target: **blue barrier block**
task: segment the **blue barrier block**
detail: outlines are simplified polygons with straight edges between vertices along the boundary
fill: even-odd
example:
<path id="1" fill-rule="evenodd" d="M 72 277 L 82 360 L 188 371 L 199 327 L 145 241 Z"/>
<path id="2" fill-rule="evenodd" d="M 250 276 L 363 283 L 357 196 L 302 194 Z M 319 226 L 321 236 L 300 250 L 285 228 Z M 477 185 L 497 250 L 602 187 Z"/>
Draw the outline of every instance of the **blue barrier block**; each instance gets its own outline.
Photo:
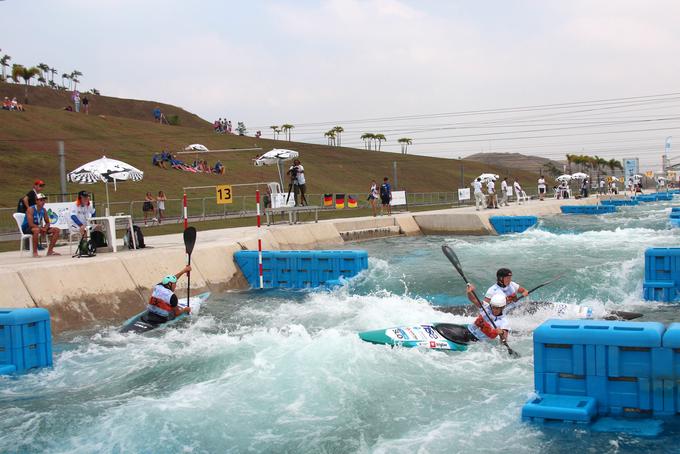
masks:
<path id="1" fill-rule="evenodd" d="M 680 207 L 672 207 L 671 210 L 672 213 L 680 212 Z"/>
<path id="2" fill-rule="evenodd" d="M 648 248 L 645 252 L 645 278 L 643 284 L 643 295 L 646 300 L 662 301 L 667 302 L 676 301 L 680 293 L 680 248 Z"/>
<path id="3" fill-rule="evenodd" d="M 30 309 L 0 309 L 0 373 L 9 373 L 13 372 L 22 373 L 34 368 L 52 366 L 52 344 L 49 311 L 39 308 Z"/>
<path id="4" fill-rule="evenodd" d="M 263 251 L 263 279 L 265 288 L 303 288 L 318 287 L 328 281 L 336 281 L 342 278 L 350 278 L 355 276 L 363 270 L 368 268 L 368 255 L 366 251 L 346 251 Z M 236 251 L 233 257 L 252 287 L 259 288 L 258 251 Z"/>
<path id="5" fill-rule="evenodd" d="M 639 201 L 638 200 L 630 199 L 617 199 L 613 200 L 600 200 L 600 204 L 602 205 L 625 206 L 634 206 L 639 205 Z"/>
<path id="6" fill-rule="evenodd" d="M 617 206 L 609 205 L 564 205 L 559 207 L 563 214 L 593 215 L 597 215 L 611 213 L 616 212 L 618 208 Z"/>
<path id="7" fill-rule="evenodd" d="M 643 281 L 643 296 L 645 300 L 649 301 L 672 302 L 678 300 L 678 291 L 675 284 L 671 281 Z"/>
<path id="8" fill-rule="evenodd" d="M 586 423 L 590 422 L 597 413 L 596 399 L 589 397 L 583 397 L 549 394 L 544 394 L 530 400 L 522 407 L 522 419 L 540 422 L 555 420 L 573 422 Z"/>
<path id="9" fill-rule="evenodd" d="M 659 201 L 669 201 L 673 200 L 673 194 L 669 193 L 657 193 L 656 196 L 656 200 Z"/>
<path id="10" fill-rule="evenodd" d="M 488 219 L 498 234 L 516 233 L 520 233 L 536 225 L 538 221 L 537 216 L 493 216 Z"/>

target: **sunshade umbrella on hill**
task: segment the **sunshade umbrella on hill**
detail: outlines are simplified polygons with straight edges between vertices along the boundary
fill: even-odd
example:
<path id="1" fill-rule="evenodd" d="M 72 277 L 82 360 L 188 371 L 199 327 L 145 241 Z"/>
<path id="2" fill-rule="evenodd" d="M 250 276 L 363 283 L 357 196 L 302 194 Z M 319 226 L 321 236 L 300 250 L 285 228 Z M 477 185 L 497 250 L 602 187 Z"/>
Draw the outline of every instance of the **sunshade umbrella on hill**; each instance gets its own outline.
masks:
<path id="1" fill-rule="evenodd" d="M 482 181 L 483 182 L 487 182 L 490 180 L 496 181 L 499 177 L 497 174 L 488 173 L 484 173 L 479 176 L 476 178 L 480 178 Z"/>
<path id="2" fill-rule="evenodd" d="M 86 184 L 93 184 L 104 181 L 106 189 L 106 197 L 107 201 L 106 210 L 107 216 L 109 211 L 109 203 L 108 182 L 113 182 L 115 191 L 117 181 L 124 181 L 126 180 L 139 181 L 143 180 L 143 172 L 136 168 L 124 162 L 103 156 L 102 158 L 82 165 L 67 175 L 68 180 L 75 183 Z"/>
<path id="3" fill-rule="evenodd" d="M 185 148 L 185 151 L 194 151 L 205 152 L 209 151 L 209 149 L 203 145 L 201 144 L 191 144 Z"/>
<path id="4" fill-rule="evenodd" d="M 556 180 L 561 182 L 564 181 L 568 182 L 572 179 L 572 175 L 566 174 L 565 174 L 557 177 Z"/>
<path id="5" fill-rule="evenodd" d="M 282 188 L 284 187 L 283 182 L 283 162 L 292 160 L 298 158 L 299 154 L 297 151 L 284 149 L 272 149 L 254 160 L 254 166 L 277 165 L 281 187 Z"/>
<path id="6" fill-rule="evenodd" d="M 580 172 L 578 172 L 571 175 L 572 179 L 581 180 L 588 178 L 588 175 L 584 173 Z"/>

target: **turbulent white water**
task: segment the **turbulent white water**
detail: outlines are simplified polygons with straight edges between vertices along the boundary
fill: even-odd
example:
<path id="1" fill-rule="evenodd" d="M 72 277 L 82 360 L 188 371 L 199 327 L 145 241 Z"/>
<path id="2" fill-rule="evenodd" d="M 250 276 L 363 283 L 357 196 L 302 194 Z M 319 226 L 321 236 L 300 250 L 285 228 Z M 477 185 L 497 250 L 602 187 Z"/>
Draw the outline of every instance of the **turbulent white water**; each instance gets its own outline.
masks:
<path id="1" fill-rule="evenodd" d="M 516 361 L 495 345 L 476 345 L 464 353 L 391 349 L 361 342 L 356 332 L 404 324 L 439 321 L 464 322 L 471 319 L 435 311 L 431 303 L 458 304 L 464 302 L 464 284 L 440 251 L 442 242 L 453 246 L 470 278 L 482 291 L 493 282 L 497 267 L 512 267 L 515 280 L 529 288 L 567 270 L 567 276 L 537 292 L 537 299 L 592 305 L 597 315 L 613 309 L 643 312 L 647 320 L 679 321 L 675 307 L 641 300 L 645 248 L 676 245 L 677 232 L 667 226 L 668 204 L 650 204 L 625 209 L 619 214 L 594 217 L 555 217 L 543 219 L 539 230 L 501 237 L 441 237 L 393 238 L 354 245 L 369 250 L 370 269 L 346 287 L 329 292 L 264 291 L 222 294 L 203 306 L 199 320 L 147 336 L 118 334 L 115 328 L 67 335 L 55 347 L 55 368 L 14 378 L 0 377 L 0 452 L 169 452 L 376 453 L 523 452 L 675 452 L 680 432 L 670 421 L 661 440 L 646 440 L 618 434 L 596 434 L 580 427 L 544 428 L 520 421 L 520 408 L 533 393 L 532 329 L 551 315 L 543 312 L 511 318 L 515 330 L 510 344 L 524 356 Z"/>

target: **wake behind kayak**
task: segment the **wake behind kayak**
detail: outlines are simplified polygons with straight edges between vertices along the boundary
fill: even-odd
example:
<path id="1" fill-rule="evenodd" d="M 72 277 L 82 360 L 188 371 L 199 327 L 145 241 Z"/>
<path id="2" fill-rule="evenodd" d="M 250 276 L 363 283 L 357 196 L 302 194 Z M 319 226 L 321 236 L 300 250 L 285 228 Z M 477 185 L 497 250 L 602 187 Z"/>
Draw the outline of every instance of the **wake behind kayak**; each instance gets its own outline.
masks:
<path id="1" fill-rule="evenodd" d="M 147 312 L 146 310 L 129 319 L 124 323 L 120 330 L 121 333 L 126 333 L 130 332 L 139 333 L 145 333 L 156 329 L 170 326 L 177 323 L 183 319 L 187 318 L 188 314 L 182 313 L 167 322 L 159 323 L 153 323 L 146 318 Z M 192 310 L 191 315 L 195 316 L 199 313 L 202 302 L 203 304 L 210 297 L 211 293 L 210 292 L 206 292 L 190 298 L 189 299 L 189 305 Z M 187 299 L 180 299 L 178 302 L 179 306 L 183 308 L 187 306 Z"/>

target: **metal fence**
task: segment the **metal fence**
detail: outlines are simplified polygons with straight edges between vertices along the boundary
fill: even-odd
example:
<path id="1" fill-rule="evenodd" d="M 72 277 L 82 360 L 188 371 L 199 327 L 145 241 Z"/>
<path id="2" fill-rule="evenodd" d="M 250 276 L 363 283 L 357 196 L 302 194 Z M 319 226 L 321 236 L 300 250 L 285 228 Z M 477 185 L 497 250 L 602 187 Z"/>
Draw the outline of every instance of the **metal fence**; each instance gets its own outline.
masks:
<path id="1" fill-rule="evenodd" d="M 193 220 L 205 220 L 244 217 L 252 217 L 256 215 L 256 204 L 254 195 L 247 196 L 235 196 L 231 204 L 217 204 L 214 196 L 206 197 L 191 197 L 187 199 L 188 217 Z M 429 206 L 450 204 L 456 206 L 460 206 L 473 204 L 474 200 L 458 201 L 457 192 L 407 192 L 407 206 Z M 119 214 L 132 215 L 134 223 L 144 223 L 145 215 L 143 208 L 144 200 L 135 200 L 127 202 L 113 202 L 109 204 L 111 215 Z M 12 215 L 16 212 L 16 208 L 0 208 L 0 240 L 9 240 L 17 237 L 18 227 Z M 183 213 L 182 200 L 178 198 L 166 200 L 162 222 L 173 223 L 181 221 Z M 323 207 L 324 194 L 306 194 L 308 205 L 317 205 Z M 363 195 L 357 198 L 358 208 L 368 208 L 370 204 Z M 104 214 L 105 202 L 100 202 L 95 205 L 99 216 Z M 157 218 L 159 213 L 155 212 L 146 214 L 147 222 L 151 223 L 152 218 Z M 323 209 L 330 211 L 336 210 L 334 205 Z M 154 208 L 158 208 L 155 201 Z M 351 193 L 344 192 L 346 196 Z"/>

